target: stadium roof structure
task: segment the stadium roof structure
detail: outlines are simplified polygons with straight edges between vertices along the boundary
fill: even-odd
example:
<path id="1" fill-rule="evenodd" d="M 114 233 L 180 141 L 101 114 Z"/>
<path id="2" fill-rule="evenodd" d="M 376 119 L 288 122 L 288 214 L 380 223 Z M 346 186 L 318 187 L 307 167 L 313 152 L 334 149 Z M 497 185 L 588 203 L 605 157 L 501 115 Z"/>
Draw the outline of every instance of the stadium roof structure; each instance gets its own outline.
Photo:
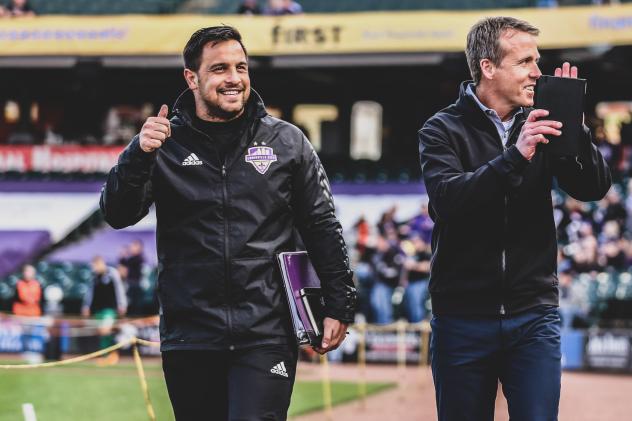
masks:
<path id="1" fill-rule="evenodd" d="M 436 64 L 445 53 L 463 52 L 467 32 L 471 25 L 484 16 L 509 15 L 524 19 L 540 28 L 539 46 L 543 49 L 581 48 L 602 51 L 612 46 L 632 45 L 632 3 L 605 7 L 587 6 L 547 9 L 509 9 L 466 11 L 432 11 L 372 12 L 333 14 L 309 14 L 289 16 L 185 15 L 50 16 L 5 20 L 0 30 L 0 67 L 71 67 L 84 57 L 98 58 L 105 67 L 182 67 L 181 50 L 193 31 L 202 27 L 223 24 L 233 25 L 241 31 L 255 66 L 261 64 L 272 67 L 419 64 Z"/>

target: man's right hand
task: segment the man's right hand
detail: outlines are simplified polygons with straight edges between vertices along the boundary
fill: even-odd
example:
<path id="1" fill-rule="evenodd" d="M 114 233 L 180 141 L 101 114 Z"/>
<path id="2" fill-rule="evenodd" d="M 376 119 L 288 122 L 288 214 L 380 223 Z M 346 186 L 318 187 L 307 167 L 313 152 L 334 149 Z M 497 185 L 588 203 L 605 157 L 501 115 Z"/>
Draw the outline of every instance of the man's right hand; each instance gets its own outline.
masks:
<path id="1" fill-rule="evenodd" d="M 170 122 L 167 118 L 168 112 L 168 106 L 163 104 L 160 109 L 159 114 L 155 117 L 149 117 L 143 125 L 139 135 L 140 148 L 145 152 L 150 153 L 160 148 L 167 138 L 171 136 Z"/>
<path id="2" fill-rule="evenodd" d="M 516 146 L 520 152 L 529 162 L 535 154 L 538 143 L 548 144 L 549 140 L 543 135 L 549 135 L 558 136 L 562 134 L 559 129 L 563 126 L 561 122 L 550 120 L 537 120 L 549 115 L 548 110 L 536 109 L 531 112 L 522 128 L 516 144 Z"/>

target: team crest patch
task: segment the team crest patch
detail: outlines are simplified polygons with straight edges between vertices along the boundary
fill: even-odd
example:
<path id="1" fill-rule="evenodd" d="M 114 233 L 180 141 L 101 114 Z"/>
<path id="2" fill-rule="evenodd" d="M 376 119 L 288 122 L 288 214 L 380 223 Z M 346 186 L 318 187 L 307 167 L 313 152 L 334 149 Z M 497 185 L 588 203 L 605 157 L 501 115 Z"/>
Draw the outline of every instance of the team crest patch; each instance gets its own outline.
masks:
<path id="1" fill-rule="evenodd" d="M 265 174 L 269 168 L 272 163 L 277 161 L 277 157 L 274 153 L 272 147 L 262 146 L 256 146 L 248 148 L 248 153 L 245 157 L 245 161 L 251 163 L 257 171 L 261 174 Z"/>

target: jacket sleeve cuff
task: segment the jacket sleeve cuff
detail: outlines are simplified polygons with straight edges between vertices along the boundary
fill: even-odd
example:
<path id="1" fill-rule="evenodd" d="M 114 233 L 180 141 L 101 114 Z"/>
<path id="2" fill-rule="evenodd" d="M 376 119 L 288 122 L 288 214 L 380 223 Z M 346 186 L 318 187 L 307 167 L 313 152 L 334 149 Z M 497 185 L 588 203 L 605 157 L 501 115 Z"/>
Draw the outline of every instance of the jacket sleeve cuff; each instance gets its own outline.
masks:
<path id="1" fill-rule="evenodd" d="M 347 324 L 353 323 L 355 316 L 357 297 L 356 288 L 345 284 L 344 296 L 334 300 L 325 298 L 325 316 Z"/>
<path id="2" fill-rule="evenodd" d="M 530 162 L 525 158 L 522 155 L 514 144 L 507 149 L 503 151 L 503 153 L 489 162 L 494 170 L 501 175 L 505 175 L 512 172 L 521 173 Z"/>
<path id="3" fill-rule="evenodd" d="M 132 140 L 129 147 L 129 151 L 130 161 L 151 167 L 154 162 L 156 158 L 157 152 L 156 150 L 152 152 L 146 152 L 142 150 L 140 146 L 140 142 L 138 136 Z"/>
<path id="4" fill-rule="evenodd" d="M 144 185 L 147 180 L 151 177 L 156 160 L 157 155 L 156 151 L 148 153 L 143 151 L 140 147 L 138 136 L 136 136 L 130 143 L 120 156 L 117 168 L 117 172 L 121 180 L 126 184 L 133 187 L 140 187 Z"/>
<path id="5" fill-rule="evenodd" d="M 505 185 L 510 188 L 514 188 L 518 186 L 522 183 L 522 173 L 529 163 L 527 159 L 523 157 L 515 145 L 511 145 L 508 149 L 504 150 L 502 154 L 490 161 L 489 164 L 502 179 Z"/>

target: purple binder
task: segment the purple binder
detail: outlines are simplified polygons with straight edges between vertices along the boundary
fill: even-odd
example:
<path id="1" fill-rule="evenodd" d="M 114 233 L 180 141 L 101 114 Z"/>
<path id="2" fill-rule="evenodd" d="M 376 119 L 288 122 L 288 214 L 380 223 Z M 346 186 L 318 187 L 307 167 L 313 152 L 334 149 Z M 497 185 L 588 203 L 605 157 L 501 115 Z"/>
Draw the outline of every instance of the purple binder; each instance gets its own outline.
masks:
<path id="1" fill-rule="evenodd" d="M 320 288 L 320 281 L 305 251 L 298 252 L 284 252 L 277 255 L 290 310 L 293 325 L 298 343 L 319 346 L 322 339 L 322 328 L 324 304 Z"/>

